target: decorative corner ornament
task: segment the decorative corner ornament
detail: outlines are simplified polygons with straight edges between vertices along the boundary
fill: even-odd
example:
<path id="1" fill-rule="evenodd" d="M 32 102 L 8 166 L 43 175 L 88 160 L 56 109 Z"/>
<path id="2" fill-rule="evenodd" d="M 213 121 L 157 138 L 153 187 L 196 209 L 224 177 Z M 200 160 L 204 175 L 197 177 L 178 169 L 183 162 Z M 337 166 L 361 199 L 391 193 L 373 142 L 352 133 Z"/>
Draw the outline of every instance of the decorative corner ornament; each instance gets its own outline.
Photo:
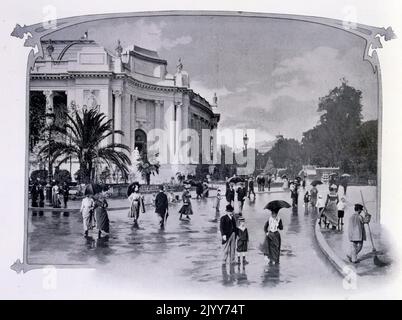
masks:
<path id="1" fill-rule="evenodd" d="M 21 272 L 21 271 L 25 272 L 24 264 L 19 260 L 21 259 L 18 259 L 9 267 L 13 270 L 18 274 L 22 273 Z"/>

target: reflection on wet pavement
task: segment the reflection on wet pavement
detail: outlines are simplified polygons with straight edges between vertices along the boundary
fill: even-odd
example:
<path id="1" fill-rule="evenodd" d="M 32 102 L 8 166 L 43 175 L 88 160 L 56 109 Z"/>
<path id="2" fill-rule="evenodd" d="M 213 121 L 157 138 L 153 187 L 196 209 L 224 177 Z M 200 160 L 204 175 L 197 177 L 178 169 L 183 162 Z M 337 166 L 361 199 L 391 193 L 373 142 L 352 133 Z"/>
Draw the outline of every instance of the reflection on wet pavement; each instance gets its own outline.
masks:
<path id="1" fill-rule="evenodd" d="M 132 220 L 128 218 L 125 210 L 109 212 L 111 234 L 107 237 L 98 238 L 97 232 L 90 232 L 87 238 L 83 236 L 82 218 L 79 213 L 72 213 L 68 216 L 58 213 L 45 212 L 44 216 L 34 216 L 30 218 L 28 227 L 29 235 L 28 242 L 29 262 L 45 264 L 85 264 L 113 273 L 141 278 L 151 272 L 164 275 L 179 282 L 215 283 L 225 286 L 249 286 L 272 287 L 297 282 L 303 283 L 307 280 L 312 283 L 325 280 L 339 285 L 339 276 L 322 255 L 315 242 L 313 231 L 313 225 L 316 213 L 306 212 L 300 195 L 298 210 L 282 209 L 280 213 L 285 229 L 281 232 L 282 242 L 280 262 L 278 266 L 265 266 L 264 260 L 259 248 L 264 239 L 263 227 L 269 212 L 263 209 L 267 202 L 276 199 L 290 200 L 289 193 L 258 194 L 255 201 L 245 201 L 244 214 L 250 238 L 247 260 L 251 263 L 245 266 L 221 266 L 221 244 L 219 230 L 219 216 L 213 207 L 213 199 L 203 200 L 192 199 L 194 214 L 189 221 L 180 221 L 178 212 L 180 205 L 171 205 L 166 230 L 160 230 L 158 219 L 152 208 L 148 207 L 146 212 L 140 216 L 139 229 L 134 229 Z M 109 207 L 117 207 L 127 205 L 126 200 L 109 200 Z M 72 203 L 77 208 L 80 203 Z"/>

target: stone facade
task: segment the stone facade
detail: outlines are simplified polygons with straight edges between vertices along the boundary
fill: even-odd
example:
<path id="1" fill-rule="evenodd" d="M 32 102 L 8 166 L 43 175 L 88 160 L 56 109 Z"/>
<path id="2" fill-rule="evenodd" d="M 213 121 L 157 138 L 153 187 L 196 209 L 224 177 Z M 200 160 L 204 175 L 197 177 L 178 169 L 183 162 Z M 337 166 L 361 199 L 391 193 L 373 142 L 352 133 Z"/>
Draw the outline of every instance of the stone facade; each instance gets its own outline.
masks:
<path id="1" fill-rule="evenodd" d="M 118 40 L 114 53 L 91 40 L 83 39 L 73 41 L 59 40 L 46 40 L 42 42 L 46 56 L 36 61 L 30 75 L 30 92 L 39 92 L 46 97 L 46 108 L 53 108 L 53 98 L 55 94 L 64 96 L 66 108 L 97 108 L 109 117 L 114 119 L 114 129 L 124 131 L 124 136 L 115 135 L 116 142 L 124 143 L 133 150 L 137 147 L 142 152 L 146 147 L 146 138 L 149 131 L 155 128 L 166 130 L 172 120 L 175 126 L 174 143 L 178 145 L 178 133 L 185 129 L 190 128 L 201 132 L 201 129 L 216 129 L 221 115 L 215 113 L 217 98 L 212 105 L 190 88 L 190 79 L 188 73 L 183 70 L 183 65 L 180 59 L 174 75 L 167 73 L 167 61 L 160 58 L 157 52 L 134 46 L 130 48 L 123 49 Z M 170 179 L 174 174 L 173 170 L 189 173 L 194 172 L 194 165 L 176 166 L 164 165 L 161 169 L 161 174 L 153 182 Z"/>

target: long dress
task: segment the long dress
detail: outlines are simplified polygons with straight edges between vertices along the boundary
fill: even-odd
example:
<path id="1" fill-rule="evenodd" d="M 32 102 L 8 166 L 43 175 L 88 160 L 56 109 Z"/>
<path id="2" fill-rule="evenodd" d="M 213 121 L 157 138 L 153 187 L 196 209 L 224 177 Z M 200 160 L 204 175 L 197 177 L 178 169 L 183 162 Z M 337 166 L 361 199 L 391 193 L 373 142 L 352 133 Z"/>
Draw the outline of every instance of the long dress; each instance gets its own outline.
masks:
<path id="1" fill-rule="evenodd" d="M 190 200 L 191 196 L 190 192 L 186 190 L 185 190 L 182 195 L 183 205 L 179 211 L 180 214 L 187 215 L 192 215 L 193 213 L 191 202 Z"/>
<path id="2" fill-rule="evenodd" d="M 95 216 L 96 222 L 96 227 L 99 231 L 103 231 L 105 233 L 109 233 L 109 220 L 106 208 L 108 207 L 108 203 L 107 203 L 106 199 L 102 198 L 104 199 L 99 199 L 95 200 L 94 207 Z"/>
<path id="3" fill-rule="evenodd" d="M 283 230 L 282 220 L 279 218 L 270 217 L 264 226 L 264 230 L 266 235 L 264 242 L 262 245 L 261 251 L 272 261 L 276 263 L 279 263 L 281 243 L 281 238 L 280 234 L 278 230 Z"/>
<path id="4" fill-rule="evenodd" d="M 337 226 L 338 222 L 338 214 L 337 203 L 339 202 L 339 198 L 337 193 L 335 192 L 331 192 L 331 193 L 327 195 L 326 206 L 323 213 L 326 218 L 327 218 L 327 222 L 331 223 L 333 227 L 334 226 Z"/>
<path id="5" fill-rule="evenodd" d="M 128 215 L 128 217 L 132 218 L 136 221 L 138 220 L 140 212 L 140 208 L 141 208 L 143 213 L 145 212 L 143 197 L 140 193 L 136 192 L 133 192 L 129 197 L 130 205 L 130 209 Z"/>
<path id="6" fill-rule="evenodd" d="M 87 231 L 93 227 L 92 220 L 92 212 L 91 212 L 94 206 L 94 200 L 88 197 L 85 197 L 82 201 L 80 210 L 82 214 L 83 220 L 83 227 L 84 231 Z"/>
<path id="7" fill-rule="evenodd" d="M 220 202 L 222 198 L 222 195 L 218 192 L 216 196 L 215 204 L 214 205 L 215 210 L 216 208 L 216 213 L 219 213 L 220 211 Z"/>
<path id="8" fill-rule="evenodd" d="M 315 206 L 316 208 L 317 202 L 318 191 L 316 187 L 313 187 L 310 191 L 310 199 L 311 205 L 314 209 Z"/>

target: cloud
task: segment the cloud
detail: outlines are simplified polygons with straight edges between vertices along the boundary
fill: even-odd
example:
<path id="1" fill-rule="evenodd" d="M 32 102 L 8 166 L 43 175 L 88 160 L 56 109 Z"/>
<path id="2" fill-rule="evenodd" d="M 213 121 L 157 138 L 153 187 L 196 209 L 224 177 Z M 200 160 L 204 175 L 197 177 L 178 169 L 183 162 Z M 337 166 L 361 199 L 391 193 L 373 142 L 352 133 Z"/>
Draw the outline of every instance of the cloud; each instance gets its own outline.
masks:
<path id="1" fill-rule="evenodd" d="M 218 99 L 222 98 L 231 94 L 233 94 L 233 92 L 229 90 L 224 86 L 219 88 L 211 88 L 205 85 L 202 81 L 198 80 L 192 80 L 190 74 L 190 86 L 193 91 L 199 94 L 208 101 L 212 102 L 213 97 L 216 92 Z"/>
<path id="2" fill-rule="evenodd" d="M 316 125 L 319 119 L 319 114 L 317 110 L 319 97 L 327 95 L 329 91 L 340 84 L 340 79 L 345 77 L 353 87 L 363 91 L 363 116 L 367 119 L 375 119 L 377 115 L 377 99 L 376 78 L 367 76 L 367 66 L 362 60 L 362 51 L 358 48 L 352 48 L 343 52 L 329 47 L 318 47 L 312 50 L 304 52 L 298 56 L 282 60 L 272 72 L 273 85 L 265 91 L 261 88 L 249 87 L 241 96 L 229 95 L 224 99 L 221 126 L 226 127 L 257 128 L 257 141 L 263 137 L 274 136 L 280 132 L 288 137 L 301 139 L 302 133 Z"/>
<path id="3" fill-rule="evenodd" d="M 186 45 L 192 42 L 192 37 L 188 35 L 183 35 L 176 38 L 171 38 L 167 37 L 162 33 L 167 26 L 166 22 L 162 21 L 158 22 L 149 22 L 142 18 L 134 23 L 129 22 L 119 23 L 113 26 L 113 33 L 119 36 L 115 39 L 109 39 L 112 37 L 106 37 L 103 35 L 110 33 L 110 25 L 98 25 L 90 29 L 91 38 L 98 39 L 104 43 L 109 49 L 114 50 L 115 48 L 117 39 L 119 39 L 124 47 L 132 46 L 134 44 L 148 49 L 158 51 L 162 49 L 170 50 L 180 45 Z"/>

